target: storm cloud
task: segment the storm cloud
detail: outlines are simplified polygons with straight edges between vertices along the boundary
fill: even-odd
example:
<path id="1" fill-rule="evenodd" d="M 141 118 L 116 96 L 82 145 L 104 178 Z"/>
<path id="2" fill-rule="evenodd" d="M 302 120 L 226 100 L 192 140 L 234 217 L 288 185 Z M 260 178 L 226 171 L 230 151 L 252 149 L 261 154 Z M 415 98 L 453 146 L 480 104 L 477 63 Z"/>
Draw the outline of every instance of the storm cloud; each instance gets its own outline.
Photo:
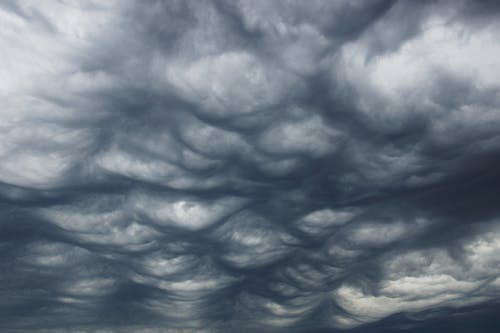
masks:
<path id="1" fill-rule="evenodd" d="M 7 332 L 403 332 L 498 332 L 500 308 L 500 6 L 494 1 L 117 1 L 5 1 L 0 2 L 0 330 Z"/>

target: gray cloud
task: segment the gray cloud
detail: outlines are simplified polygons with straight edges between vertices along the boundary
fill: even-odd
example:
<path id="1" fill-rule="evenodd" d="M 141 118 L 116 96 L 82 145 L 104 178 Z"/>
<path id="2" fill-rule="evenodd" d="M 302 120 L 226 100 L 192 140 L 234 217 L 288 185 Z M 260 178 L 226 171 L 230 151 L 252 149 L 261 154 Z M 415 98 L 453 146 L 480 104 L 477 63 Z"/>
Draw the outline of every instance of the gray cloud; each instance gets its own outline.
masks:
<path id="1" fill-rule="evenodd" d="M 130 1 L 88 1 L 47 2 L 5 1 L 0 6 L 1 33 L 0 110 L 0 329 L 15 332 L 329 332 L 468 331 L 495 332 L 500 296 L 500 223 L 498 219 L 500 96 L 500 42 L 497 35 L 499 8 L 494 1 L 369 1 L 152 1 L 146 5 Z"/>

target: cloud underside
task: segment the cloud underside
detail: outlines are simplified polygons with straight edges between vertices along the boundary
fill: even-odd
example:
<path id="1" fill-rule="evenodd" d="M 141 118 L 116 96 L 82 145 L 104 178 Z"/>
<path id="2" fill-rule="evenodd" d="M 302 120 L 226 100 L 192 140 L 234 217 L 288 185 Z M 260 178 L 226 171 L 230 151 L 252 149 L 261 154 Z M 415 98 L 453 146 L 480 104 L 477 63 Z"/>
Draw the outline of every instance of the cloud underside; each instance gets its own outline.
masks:
<path id="1" fill-rule="evenodd" d="M 395 2 L 391 1 L 154 1 L 146 6 L 137 1 L 79 1 L 49 2 L 5 1 L 0 4 L 0 255 L 0 326 L 1 330 L 63 332 L 227 332 L 382 331 L 416 328 L 445 318 L 498 310 L 500 298 L 500 222 L 498 210 L 500 178 L 500 69 L 499 8 L 494 1 Z"/>

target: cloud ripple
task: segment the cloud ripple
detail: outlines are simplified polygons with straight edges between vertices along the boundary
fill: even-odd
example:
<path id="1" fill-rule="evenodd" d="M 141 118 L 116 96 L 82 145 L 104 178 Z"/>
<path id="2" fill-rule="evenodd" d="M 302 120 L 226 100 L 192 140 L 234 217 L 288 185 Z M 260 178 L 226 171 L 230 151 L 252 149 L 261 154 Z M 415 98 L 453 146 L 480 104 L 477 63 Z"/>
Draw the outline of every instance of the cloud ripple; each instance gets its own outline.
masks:
<path id="1" fill-rule="evenodd" d="M 0 6 L 0 99 L 0 329 L 15 332 L 337 332 L 381 332 L 453 326 L 444 319 L 457 315 L 476 322 L 498 310 L 500 297 L 500 223 L 498 219 L 500 69 L 499 8 L 494 1 L 395 2 L 391 1 L 152 1 L 146 5 L 130 1 L 81 1 L 48 2 L 4 1 Z M 480 329 L 493 332 L 487 321 Z"/>

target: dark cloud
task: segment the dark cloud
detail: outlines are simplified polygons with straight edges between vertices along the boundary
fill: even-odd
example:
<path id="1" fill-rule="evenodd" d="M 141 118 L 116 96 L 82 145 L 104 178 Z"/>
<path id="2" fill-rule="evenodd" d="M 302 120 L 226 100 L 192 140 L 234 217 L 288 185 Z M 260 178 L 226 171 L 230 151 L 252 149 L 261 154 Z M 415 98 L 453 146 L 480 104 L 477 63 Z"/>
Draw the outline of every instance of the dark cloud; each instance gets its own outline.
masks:
<path id="1" fill-rule="evenodd" d="M 416 332 L 496 332 L 500 295 L 500 228 L 498 204 L 500 129 L 498 6 L 494 1 L 153 1 L 146 5 L 128 1 L 88 1 L 47 2 L 5 1 L 0 6 L 1 69 L 0 76 L 0 330 L 8 332 Z"/>

